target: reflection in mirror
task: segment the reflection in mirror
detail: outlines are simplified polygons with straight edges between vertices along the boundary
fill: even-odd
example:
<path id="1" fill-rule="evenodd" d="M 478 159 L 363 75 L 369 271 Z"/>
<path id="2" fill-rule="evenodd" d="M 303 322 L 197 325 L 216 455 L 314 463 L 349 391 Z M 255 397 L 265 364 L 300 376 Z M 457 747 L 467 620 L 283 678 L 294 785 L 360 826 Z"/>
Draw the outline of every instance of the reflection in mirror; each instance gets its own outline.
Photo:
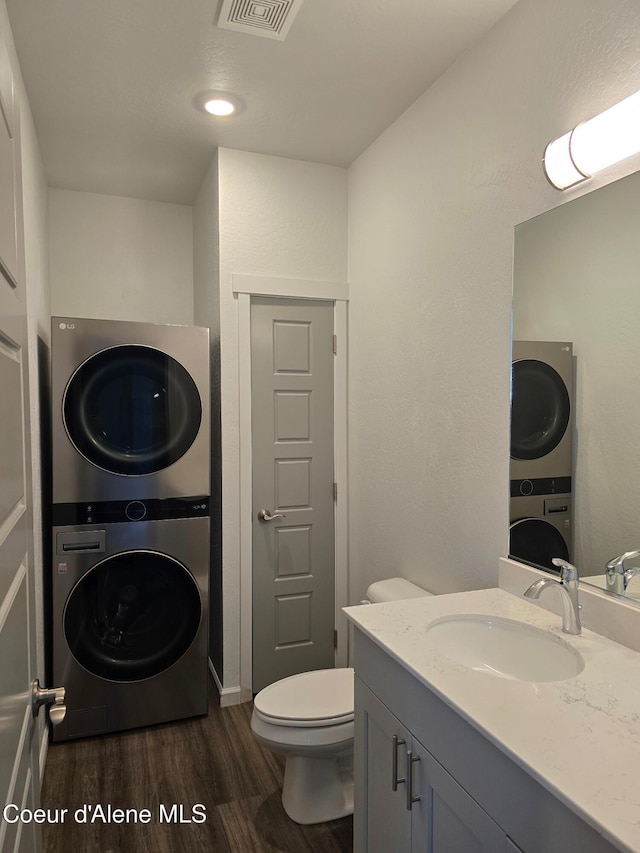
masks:
<path id="1" fill-rule="evenodd" d="M 558 573 L 552 561 L 557 558 L 567 561 L 572 559 L 571 535 L 573 412 L 573 368 L 572 345 L 567 342 L 513 340 L 512 353 L 512 385 L 510 463 L 511 494 L 510 499 L 510 556 Z"/>
<path id="2" fill-rule="evenodd" d="M 513 322 L 514 362 L 522 358 L 520 347 L 542 342 L 573 347 L 573 374 L 569 391 L 572 403 L 572 459 L 570 488 L 565 483 L 546 492 L 550 484 L 534 485 L 542 498 L 532 510 L 532 517 L 563 530 L 572 562 L 580 568 L 581 577 L 606 589 L 606 565 L 614 558 L 640 546 L 640 175 L 636 173 L 519 225 L 515 230 Z M 511 505 L 512 524 L 518 512 L 516 501 L 530 487 L 522 481 L 566 476 L 561 470 L 523 469 L 521 459 L 511 459 L 512 496 Z M 625 596 L 640 599 L 640 577 L 629 575 Z M 640 557 L 628 558 L 626 569 L 640 566 Z M 517 405 L 516 370 L 514 366 L 513 403 Z M 549 570 L 544 559 L 529 561 Z M 554 425 L 546 420 L 537 429 L 550 429 Z M 560 526 L 557 521 L 565 505 L 567 510 Z M 524 359 L 536 359 L 529 352 Z"/>

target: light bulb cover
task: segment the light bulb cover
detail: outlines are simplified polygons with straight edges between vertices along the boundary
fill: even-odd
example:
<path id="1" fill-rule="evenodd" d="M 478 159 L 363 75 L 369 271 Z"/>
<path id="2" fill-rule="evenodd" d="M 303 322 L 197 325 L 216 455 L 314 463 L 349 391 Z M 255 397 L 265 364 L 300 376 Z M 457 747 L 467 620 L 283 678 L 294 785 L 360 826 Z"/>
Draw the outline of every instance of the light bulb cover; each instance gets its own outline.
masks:
<path id="1" fill-rule="evenodd" d="M 211 99 L 205 102 L 204 107 L 207 112 L 213 115 L 220 116 L 224 116 L 232 114 L 235 110 L 234 105 L 229 101 L 225 99 L 219 99 Z"/>
<path id="2" fill-rule="evenodd" d="M 567 189 L 585 180 L 590 176 L 584 173 L 576 167 L 571 155 L 571 138 L 574 131 L 570 132 L 550 142 L 545 149 L 543 160 L 545 175 L 553 186 L 562 190 Z"/>
<path id="3" fill-rule="evenodd" d="M 212 91 L 201 92 L 195 99 L 195 103 L 198 108 L 206 113 L 215 117 L 225 117 L 239 114 L 244 108 L 244 103 L 236 96 L 224 91 Z"/>
<path id="4" fill-rule="evenodd" d="M 552 141 L 545 150 L 543 161 L 545 174 L 551 183 L 559 189 L 567 189 L 608 167 L 640 152 L 640 90 L 593 118 L 579 124 L 570 132 Z"/>
<path id="5" fill-rule="evenodd" d="M 640 152 L 640 93 L 639 91 L 593 118 L 578 125 L 573 132 L 571 142 L 571 156 L 579 169 L 592 175 L 639 152 Z"/>

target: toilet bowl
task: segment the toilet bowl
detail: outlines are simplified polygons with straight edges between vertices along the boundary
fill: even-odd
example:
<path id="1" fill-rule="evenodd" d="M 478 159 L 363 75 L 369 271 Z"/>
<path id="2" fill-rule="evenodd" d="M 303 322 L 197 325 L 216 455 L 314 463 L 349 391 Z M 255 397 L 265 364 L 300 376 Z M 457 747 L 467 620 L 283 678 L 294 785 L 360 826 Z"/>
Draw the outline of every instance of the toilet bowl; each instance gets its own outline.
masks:
<path id="1" fill-rule="evenodd" d="M 286 678 L 265 688 L 255 697 L 251 728 L 260 743 L 272 750 L 287 755 L 282 794 L 283 807 L 291 819 L 303 825 L 324 822 L 353 813 L 353 776 L 354 690 L 353 669 L 315 670 Z"/>
<path id="2" fill-rule="evenodd" d="M 294 675 L 276 682 L 261 690 L 255 697 L 251 725 L 255 737 L 263 746 L 286 756 L 282 801 L 286 814 L 299 824 L 323 823 L 351 814 L 353 807 L 354 672 L 350 667 L 312 671 Z M 427 596 L 431 594 L 400 577 L 374 583 L 367 589 L 367 603 Z"/>

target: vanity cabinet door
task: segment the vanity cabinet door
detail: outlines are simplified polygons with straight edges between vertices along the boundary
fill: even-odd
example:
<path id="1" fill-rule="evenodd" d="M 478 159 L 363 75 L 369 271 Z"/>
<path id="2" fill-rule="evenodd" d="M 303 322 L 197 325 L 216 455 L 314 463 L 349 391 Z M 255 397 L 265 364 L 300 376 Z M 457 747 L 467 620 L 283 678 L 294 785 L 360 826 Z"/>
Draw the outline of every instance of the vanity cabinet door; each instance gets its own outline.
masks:
<path id="1" fill-rule="evenodd" d="M 420 801 L 412 805 L 412 853 L 450 853 L 457 850 L 466 853 L 497 853 L 508 850 L 506 833 L 499 826 L 431 755 L 422 744 L 414 738 L 412 749 L 414 756 L 420 759 L 413 764 L 413 794 L 420 797 Z"/>
<path id="2" fill-rule="evenodd" d="M 410 733 L 377 697 L 356 678 L 354 761 L 355 808 L 354 813 L 354 853 L 408 853 L 411 849 L 411 813 L 406 806 L 406 755 L 411 743 Z"/>
<path id="3" fill-rule="evenodd" d="M 375 694 L 355 677 L 355 716 L 354 769 L 355 799 L 354 822 L 354 853 L 484 853 L 513 853 L 517 848 L 509 847 L 506 833 L 454 779 Z"/>

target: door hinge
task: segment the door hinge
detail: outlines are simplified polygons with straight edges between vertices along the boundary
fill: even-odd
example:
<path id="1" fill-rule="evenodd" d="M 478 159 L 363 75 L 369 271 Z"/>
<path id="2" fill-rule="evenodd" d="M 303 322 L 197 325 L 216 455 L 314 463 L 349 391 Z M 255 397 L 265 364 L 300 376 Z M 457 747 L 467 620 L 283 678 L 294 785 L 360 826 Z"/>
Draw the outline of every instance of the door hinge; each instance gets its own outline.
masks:
<path id="1" fill-rule="evenodd" d="M 334 355 L 337 354 L 337 335 L 334 334 L 333 337 L 333 351 Z"/>
<path id="2" fill-rule="evenodd" d="M 337 650 L 338 646 L 338 633 L 337 629 L 334 629 L 334 650 Z"/>
<path id="3" fill-rule="evenodd" d="M 334 502 L 337 502 L 338 490 L 337 482 L 333 482 L 333 496 Z"/>

